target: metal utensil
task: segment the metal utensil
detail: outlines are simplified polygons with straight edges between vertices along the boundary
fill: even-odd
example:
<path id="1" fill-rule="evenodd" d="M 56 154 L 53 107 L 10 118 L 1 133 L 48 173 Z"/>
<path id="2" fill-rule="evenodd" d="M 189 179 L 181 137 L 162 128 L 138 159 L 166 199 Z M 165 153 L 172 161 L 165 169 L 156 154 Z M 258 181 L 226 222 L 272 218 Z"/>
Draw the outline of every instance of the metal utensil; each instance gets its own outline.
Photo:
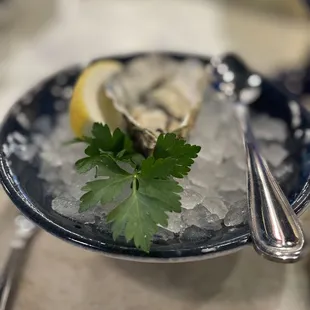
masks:
<path id="1" fill-rule="evenodd" d="M 23 216 L 21 214 L 15 218 L 16 231 L 15 229 L 15 235 L 11 243 L 11 251 L 7 261 L 2 272 L 0 276 L 0 310 L 7 310 L 9 305 L 9 301 L 16 286 L 18 277 L 23 261 L 25 257 L 25 253 L 27 249 L 30 242 L 38 230 L 38 228 L 31 222 Z"/>
<path id="2" fill-rule="evenodd" d="M 214 58 L 211 62 L 212 75 L 214 84 L 225 96 L 225 100 L 228 100 L 235 105 L 236 113 L 242 128 L 245 149 L 246 153 L 247 171 L 249 219 L 250 231 L 254 246 L 257 252 L 269 259 L 278 262 L 295 262 L 300 258 L 305 244 L 305 239 L 301 226 L 295 213 L 291 207 L 286 197 L 270 170 L 266 161 L 261 154 L 257 143 L 252 131 L 249 119 L 248 105 L 256 100 L 260 93 L 260 88 L 261 78 L 256 74 L 249 74 L 243 64 L 236 56 L 229 55 L 222 58 Z"/>

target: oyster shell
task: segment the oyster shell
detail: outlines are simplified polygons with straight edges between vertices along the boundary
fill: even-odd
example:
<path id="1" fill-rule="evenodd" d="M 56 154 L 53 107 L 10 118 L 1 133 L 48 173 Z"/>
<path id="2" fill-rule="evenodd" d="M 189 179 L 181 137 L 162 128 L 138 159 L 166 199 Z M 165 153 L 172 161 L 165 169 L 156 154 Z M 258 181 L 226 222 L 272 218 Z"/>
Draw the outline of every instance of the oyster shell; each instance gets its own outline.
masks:
<path id="1" fill-rule="evenodd" d="M 123 126 L 133 138 L 140 150 L 147 154 L 153 151 L 157 138 L 160 133 L 174 132 L 185 138 L 189 135 L 190 130 L 193 126 L 202 101 L 203 94 L 206 83 L 206 76 L 203 64 L 199 60 L 191 59 L 180 61 L 168 57 L 152 55 L 150 56 L 139 57 L 129 62 L 122 72 L 115 74 L 106 85 L 106 92 L 108 97 L 110 97 L 116 110 L 120 112 L 123 117 Z"/>

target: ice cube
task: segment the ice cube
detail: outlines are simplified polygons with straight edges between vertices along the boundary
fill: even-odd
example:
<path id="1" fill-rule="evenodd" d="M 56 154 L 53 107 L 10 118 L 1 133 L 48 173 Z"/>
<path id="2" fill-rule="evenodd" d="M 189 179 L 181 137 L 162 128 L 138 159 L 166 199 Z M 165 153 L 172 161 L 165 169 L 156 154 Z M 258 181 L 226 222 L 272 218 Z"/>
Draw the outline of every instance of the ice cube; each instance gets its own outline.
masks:
<path id="1" fill-rule="evenodd" d="M 242 200 L 238 202 L 237 202 L 231 206 L 229 210 L 224 219 L 224 225 L 228 227 L 237 226 L 243 224 L 247 219 L 248 213 L 246 200 Z"/>
<path id="2" fill-rule="evenodd" d="M 235 145 L 231 143 L 233 139 L 239 143 L 240 139 L 240 130 L 237 130 L 236 121 L 232 116 L 230 107 L 220 102 L 216 102 L 213 100 L 208 100 L 208 102 L 202 106 L 196 125 L 191 135 L 190 143 L 197 144 L 202 147 L 200 154 L 200 156 L 209 161 L 215 163 L 220 163 L 225 156 L 231 156 L 238 150 Z M 228 147 L 231 149 L 227 152 Z M 236 136 L 239 137 L 237 140 Z"/>
<path id="3" fill-rule="evenodd" d="M 218 188 L 224 191 L 234 191 L 239 189 L 244 190 L 246 189 L 246 181 L 239 178 L 234 179 L 232 178 L 227 177 L 222 179 L 221 178 Z"/>
<path id="4" fill-rule="evenodd" d="M 232 191 L 240 189 L 244 189 L 246 185 L 246 176 L 245 171 L 241 170 L 231 159 L 227 160 L 219 166 L 217 171 L 216 172 L 217 179 L 217 183 L 216 187 L 220 190 L 225 191 Z"/>
<path id="5" fill-rule="evenodd" d="M 226 159 L 222 164 L 218 166 L 218 168 L 216 171 L 216 176 L 220 178 L 230 178 L 237 179 L 237 178 L 241 179 L 245 179 L 245 174 L 235 163 L 232 159 Z"/>
<path id="6" fill-rule="evenodd" d="M 202 202 L 203 198 L 200 194 L 193 189 L 189 188 L 185 188 L 181 194 L 180 193 L 181 199 L 182 207 L 186 209 L 191 209 L 195 207 L 198 204 Z"/>
<path id="7" fill-rule="evenodd" d="M 17 155 L 16 156 L 20 158 L 21 160 L 30 162 L 34 157 L 37 152 L 38 151 L 36 146 L 32 145 L 19 145 L 15 147 L 15 151 L 13 152 Z"/>
<path id="8" fill-rule="evenodd" d="M 161 226 L 156 234 L 154 239 L 157 240 L 155 239 L 160 239 L 166 241 L 170 240 L 175 238 L 175 234 L 173 232 L 162 227 Z"/>
<path id="9" fill-rule="evenodd" d="M 208 102 L 208 104 L 203 104 L 199 113 L 195 127 L 191 135 L 190 140 L 191 144 L 195 142 L 200 145 L 204 144 L 204 142 L 214 140 L 217 133 L 220 125 L 219 118 L 220 113 L 217 112 L 218 106 L 212 102 Z M 205 130 L 200 130 L 203 128 Z"/>
<path id="10" fill-rule="evenodd" d="M 181 241 L 196 241 L 207 240 L 211 238 L 212 236 L 212 232 L 209 231 L 198 227 L 196 226 L 190 226 L 185 229 L 181 235 L 180 238 Z"/>
<path id="11" fill-rule="evenodd" d="M 213 163 L 205 159 L 200 156 L 197 157 L 199 158 L 196 158 L 189 175 L 189 179 L 195 184 L 201 187 L 206 188 L 214 188 L 214 187 L 217 183 L 216 176 L 215 174 L 218 167 Z"/>
<path id="12" fill-rule="evenodd" d="M 190 177 L 185 176 L 187 177 L 181 178 L 183 179 L 178 179 L 176 180 L 183 189 L 190 188 L 194 185 L 193 184 L 189 178 Z"/>
<path id="13" fill-rule="evenodd" d="M 231 139 L 229 139 L 231 140 L 226 142 L 226 147 L 223 156 L 223 160 L 232 159 L 233 161 L 241 160 L 242 158 L 245 162 L 245 155 L 244 148 L 242 144 L 242 142 L 238 143 Z M 241 138 L 240 139 L 241 141 Z"/>
<path id="14" fill-rule="evenodd" d="M 206 207 L 211 214 L 215 214 L 221 219 L 223 219 L 228 211 L 228 208 L 224 201 L 220 198 L 217 198 L 207 197 L 203 200 L 202 205 Z"/>
<path id="15" fill-rule="evenodd" d="M 106 217 L 104 216 L 116 206 L 112 203 L 101 206 L 99 203 L 97 206 L 93 207 L 88 210 L 84 212 L 79 212 L 80 201 L 76 199 L 66 192 L 60 194 L 55 198 L 53 199 L 52 204 L 52 209 L 56 212 L 64 216 L 75 220 L 81 223 L 95 223 L 95 217 L 102 219 Z"/>
<path id="16" fill-rule="evenodd" d="M 213 230 L 220 230 L 221 228 L 221 221 L 219 217 L 215 214 L 211 214 L 209 210 L 207 210 L 202 204 L 198 204 L 194 209 L 188 210 L 183 210 L 182 215 L 182 219 L 186 226 L 195 226 L 206 229 Z"/>
<path id="17" fill-rule="evenodd" d="M 200 227 L 209 230 L 217 231 L 221 229 L 222 229 L 222 221 L 217 214 L 210 214 L 204 219 L 200 219 L 199 226 Z"/>
<path id="18" fill-rule="evenodd" d="M 227 144 L 225 140 L 218 138 L 220 139 L 216 139 L 216 142 L 209 142 L 207 147 L 203 145 L 200 153 L 199 156 L 210 163 L 218 165 L 219 164 L 224 160 L 225 149 Z"/>
<path id="19" fill-rule="evenodd" d="M 62 215 L 67 217 L 76 218 L 74 217 L 78 214 L 79 206 L 79 201 L 75 200 L 74 198 L 63 195 L 64 196 L 59 196 L 55 198 L 52 202 L 52 206 L 53 210 Z"/>
<path id="20" fill-rule="evenodd" d="M 218 191 L 214 188 L 208 186 L 204 186 L 204 187 L 198 185 L 194 183 L 193 182 L 190 188 L 194 189 L 197 192 L 202 196 L 205 197 L 212 197 L 216 198 L 217 197 L 219 198 L 220 196 Z"/>
<path id="21" fill-rule="evenodd" d="M 288 156 L 288 152 L 282 145 L 274 143 L 267 145 L 263 145 L 265 146 L 261 148 L 262 150 L 262 155 L 265 156 L 266 160 L 274 167 L 278 167 L 286 158 Z"/>
<path id="22" fill-rule="evenodd" d="M 287 125 L 281 120 L 274 118 L 272 118 L 265 114 L 258 114 L 251 118 L 251 124 L 253 131 L 254 134 L 257 139 L 268 141 L 276 141 L 284 143 L 287 138 Z"/>
<path id="23" fill-rule="evenodd" d="M 233 191 L 228 191 L 220 190 L 219 193 L 222 198 L 229 203 L 232 204 L 236 202 L 241 200 L 245 200 L 246 198 L 246 193 L 244 190 L 238 189 Z"/>
<path id="24" fill-rule="evenodd" d="M 181 218 L 181 213 L 177 213 L 171 212 L 172 213 L 168 213 L 168 218 L 169 216 L 168 223 L 168 227 L 167 225 L 166 229 L 172 232 L 177 233 L 181 231 L 184 227 L 184 224 Z"/>
<path id="25" fill-rule="evenodd" d="M 194 225 L 196 226 L 200 226 L 200 220 L 203 219 L 207 218 L 211 213 L 201 204 L 197 204 L 193 209 L 187 210 L 187 209 L 182 211 L 181 217 L 183 222 L 186 224 L 184 225 L 190 226 Z"/>
<path id="26" fill-rule="evenodd" d="M 242 156 L 234 157 L 234 162 L 238 168 L 242 170 L 242 171 L 246 171 L 247 169 L 245 154 L 243 155 L 245 156 Z"/>

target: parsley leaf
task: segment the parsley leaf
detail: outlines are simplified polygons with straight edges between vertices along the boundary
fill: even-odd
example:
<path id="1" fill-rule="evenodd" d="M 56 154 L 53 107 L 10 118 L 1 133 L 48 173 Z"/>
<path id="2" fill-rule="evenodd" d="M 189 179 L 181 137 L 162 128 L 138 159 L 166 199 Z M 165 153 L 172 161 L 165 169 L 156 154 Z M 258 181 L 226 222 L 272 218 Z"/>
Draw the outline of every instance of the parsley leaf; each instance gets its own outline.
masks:
<path id="1" fill-rule="evenodd" d="M 129 186 L 132 181 L 132 175 L 117 175 L 108 179 L 101 179 L 89 182 L 83 188 L 83 190 L 87 191 L 80 199 L 81 202 L 79 211 L 81 212 L 86 211 L 100 202 L 103 205 L 107 203 L 112 202 L 119 196 L 120 196 L 126 187 L 126 185 Z"/>
<path id="2" fill-rule="evenodd" d="M 129 137 L 126 135 L 118 128 L 112 133 L 110 131 L 108 125 L 104 125 L 99 123 L 94 123 L 92 130 L 93 139 L 91 145 L 101 151 L 111 153 L 115 156 L 119 155 L 121 152 L 123 156 L 126 153 L 130 153 L 128 154 L 134 153 L 133 144 Z"/>
<path id="3" fill-rule="evenodd" d="M 85 173 L 89 171 L 94 168 L 96 168 L 97 172 L 96 176 L 113 176 L 119 174 L 128 174 L 126 171 L 119 167 L 119 166 L 110 156 L 102 155 L 101 156 L 97 156 L 91 157 L 91 156 L 83 158 L 79 160 L 75 163 L 75 167 L 78 173 Z"/>
<path id="4" fill-rule="evenodd" d="M 91 167 L 95 167 L 93 166 L 96 165 L 97 171 L 97 176 L 108 176 L 109 178 L 105 179 L 101 179 L 89 182 L 88 181 L 82 189 L 87 192 L 80 199 L 81 202 L 80 207 L 80 212 L 85 211 L 99 203 L 104 204 L 114 201 L 117 197 L 121 195 L 125 188 L 130 186 L 133 176 L 129 173 L 117 165 L 117 164 L 114 160 L 106 156 L 102 156 L 97 158 L 93 161 L 91 161 L 91 158 L 85 158 L 77 162 L 76 165 L 80 168 L 79 172 L 85 171 Z"/>
<path id="5" fill-rule="evenodd" d="M 197 157 L 201 149 L 201 146 L 192 145 L 188 144 L 184 139 L 179 138 L 173 133 L 167 133 L 159 136 L 155 147 L 153 155 L 155 159 L 166 158 L 170 158 L 175 160 L 175 164 L 172 168 L 171 175 L 176 178 L 182 178 L 190 172 L 190 168 L 194 161 L 193 159 Z"/>
<path id="6" fill-rule="evenodd" d="M 158 139 L 152 156 L 146 158 L 133 150 L 133 144 L 129 137 L 118 129 L 111 133 L 107 125 L 95 123 L 92 130 L 92 137 L 83 137 L 81 141 L 87 144 L 85 151 L 87 156 L 76 162 L 75 166 L 78 173 L 85 173 L 96 168 L 96 179 L 87 183 L 82 189 L 86 192 L 80 199 L 80 213 L 100 203 L 104 208 L 105 203 L 115 202 L 116 206 L 108 215 L 107 220 L 112 223 L 112 228 L 114 240 L 123 233 L 127 241 L 133 240 L 136 247 L 149 253 L 152 238 L 158 229 L 158 225 L 168 226 L 168 212 L 181 212 L 180 192 L 184 189 L 173 178 L 182 178 L 187 175 L 201 147 L 188 144 L 182 139 L 177 138 L 176 134 L 161 134 Z M 124 198 L 126 190 L 131 192 Z"/>
<path id="7" fill-rule="evenodd" d="M 78 173 L 85 173 L 89 171 L 100 164 L 100 158 L 99 156 L 89 157 L 86 157 L 79 160 L 75 163 L 75 168 Z"/>
<path id="8" fill-rule="evenodd" d="M 170 176 L 173 170 L 174 165 L 176 164 L 176 160 L 172 158 L 160 158 L 156 160 L 155 158 L 151 156 L 144 160 L 141 164 L 141 175 L 144 176 L 151 178 L 166 178 Z"/>
<path id="9" fill-rule="evenodd" d="M 133 239 L 136 246 L 146 252 L 149 252 L 151 241 L 153 236 L 158 230 L 158 224 L 159 224 L 165 227 L 168 225 L 168 216 L 166 212 L 181 212 L 180 196 L 176 194 L 182 191 L 182 189 L 175 180 L 162 180 L 138 178 L 139 188 L 135 188 L 136 184 L 134 184 L 134 188 L 130 196 L 121 203 L 113 210 L 109 214 L 107 220 L 113 223 L 112 227 L 114 240 L 123 232 L 124 232 L 126 240 L 129 241 Z"/>

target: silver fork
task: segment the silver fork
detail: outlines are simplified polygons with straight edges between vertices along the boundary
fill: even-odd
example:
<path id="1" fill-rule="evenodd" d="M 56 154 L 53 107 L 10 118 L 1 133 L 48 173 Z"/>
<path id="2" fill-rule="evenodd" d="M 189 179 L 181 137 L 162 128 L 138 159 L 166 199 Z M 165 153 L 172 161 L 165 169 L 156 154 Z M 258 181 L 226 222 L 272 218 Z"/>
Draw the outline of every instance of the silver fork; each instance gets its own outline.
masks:
<path id="1" fill-rule="evenodd" d="M 0 276 L 0 310 L 7 310 L 9 306 L 9 302 L 11 298 L 17 283 L 18 278 L 25 256 L 26 252 L 31 241 L 38 231 L 37 226 L 21 215 L 18 215 L 15 219 L 15 235 L 12 240 L 10 246 L 11 250 L 9 256 Z"/>
<path id="2" fill-rule="evenodd" d="M 244 64 L 235 56 L 229 55 L 222 58 L 214 58 L 211 60 L 212 78 L 214 84 L 220 91 L 224 98 L 234 105 L 235 110 L 242 129 L 244 144 L 246 153 L 247 169 L 248 195 L 249 225 L 252 239 L 255 250 L 260 254 L 273 261 L 285 263 L 298 261 L 304 252 L 305 244 L 305 237 L 301 226 L 296 215 L 274 176 L 272 174 L 265 159 L 261 154 L 258 144 L 252 132 L 249 116 L 249 109 L 248 105 L 255 101 L 260 92 L 260 87 L 261 81 L 258 75 L 251 75 L 248 78 L 248 71 Z M 241 97 L 242 93 L 247 95 Z M 247 80 L 247 86 L 244 80 Z"/>

